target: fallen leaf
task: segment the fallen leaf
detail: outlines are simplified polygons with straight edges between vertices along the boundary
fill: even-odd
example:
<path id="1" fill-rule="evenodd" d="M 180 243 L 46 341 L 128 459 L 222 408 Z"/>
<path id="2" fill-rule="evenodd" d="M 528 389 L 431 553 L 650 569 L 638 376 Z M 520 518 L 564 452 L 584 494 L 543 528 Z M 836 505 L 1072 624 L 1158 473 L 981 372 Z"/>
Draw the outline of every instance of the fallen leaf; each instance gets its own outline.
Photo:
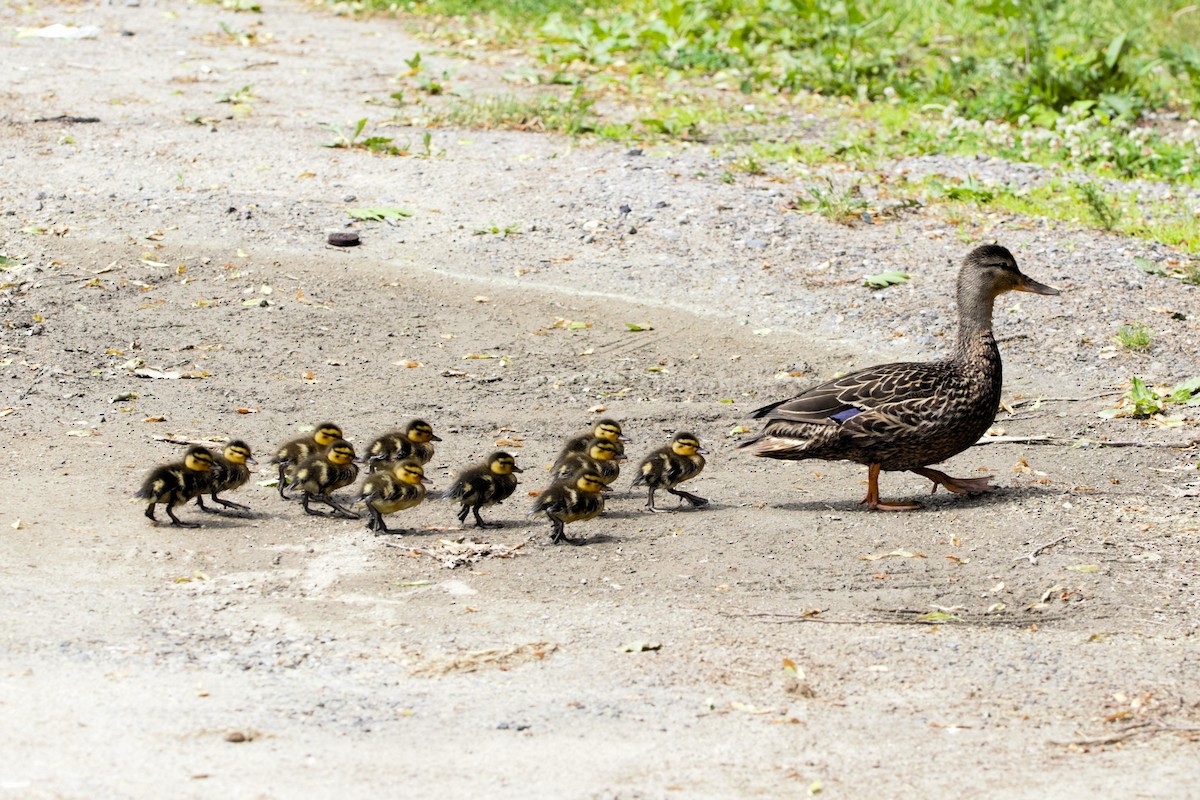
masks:
<path id="1" fill-rule="evenodd" d="M 902 549 L 897 549 L 892 551 L 885 553 L 860 556 L 860 560 L 865 560 L 872 561 L 887 558 L 927 558 L 923 553 L 906 551 Z"/>
<path id="2" fill-rule="evenodd" d="M 1074 571 L 1089 573 L 1099 572 L 1101 566 L 1094 564 L 1082 564 L 1080 565 L 1075 565 L 1067 566 L 1066 569 Z"/>
<path id="3" fill-rule="evenodd" d="M 960 619 L 955 615 L 941 611 L 935 611 L 920 615 L 916 619 L 921 621 L 940 622 L 955 620 Z"/>
<path id="4" fill-rule="evenodd" d="M 633 332 L 648 331 L 653 330 L 653 326 L 645 323 L 629 323 L 625 323 L 628 330 Z"/>
<path id="5" fill-rule="evenodd" d="M 661 649 L 662 644 L 657 642 L 649 642 L 637 640 L 624 644 L 619 651 L 628 653 L 639 652 L 657 651 Z"/>
<path id="6" fill-rule="evenodd" d="M 144 419 L 143 422 L 148 423 L 152 423 L 165 422 L 167 417 L 160 416 L 152 416 Z"/>
<path id="7" fill-rule="evenodd" d="M 258 406 L 253 408 L 240 408 L 236 409 L 236 413 L 243 414 L 248 414 L 259 413 L 260 408 L 259 410 Z"/>

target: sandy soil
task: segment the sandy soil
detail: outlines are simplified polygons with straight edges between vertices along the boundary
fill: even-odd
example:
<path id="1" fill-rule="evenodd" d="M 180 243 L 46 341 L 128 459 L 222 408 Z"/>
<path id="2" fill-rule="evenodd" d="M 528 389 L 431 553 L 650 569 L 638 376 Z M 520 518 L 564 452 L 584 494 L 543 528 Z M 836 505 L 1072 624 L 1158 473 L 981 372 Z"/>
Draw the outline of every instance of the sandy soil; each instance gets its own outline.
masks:
<path id="1" fill-rule="evenodd" d="M 0 285 L 4 480 L 0 535 L 0 797 L 326 797 L 431 792 L 438 796 L 643 798 L 759 796 L 1190 797 L 1200 779 L 1196 454 L 1166 447 L 1067 447 L 1009 443 L 977 447 L 949 462 L 951 473 L 992 474 L 1003 489 L 983 498 L 931 497 L 922 512 L 894 516 L 863 511 L 864 468 L 846 464 L 768 462 L 734 454 L 746 411 L 835 372 L 886 360 L 943 356 L 954 328 L 950 289 L 958 260 L 979 240 L 1005 243 L 1032 277 L 1064 288 L 1061 297 L 1005 297 L 996 311 L 1012 413 L 996 420 L 1008 435 L 1185 443 L 1195 431 L 1096 418 L 1134 372 L 1165 383 L 1200 374 L 1196 288 L 1139 273 L 1132 257 L 1179 258 L 1163 248 L 1001 216 L 962 229 L 928 211 L 852 228 L 788 210 L 800 180 L 788 172 L 721 182 L 722 165 L 703 144 L 643 151 L 529 133 L 435 129 L 430 159 L 324 148 L 328 124 L 377 119 L 415 52 L 456 91 L 494 92 L 516 56 L 435 54 L 390 20 L 357 21 L 271 0 L 260 17 L 174 0 L 130 4 L 2 4 L 7 79 L 0 88 L 0 210 L 6 267 Z M 252 515 L 205 516 L 199 531 L 149 525 L 132 494 L 148 467 L 180 456 L 180 441 L 241 436 L 262 456 L 307 425 L 334 418 L 357 446 L 414 415 L 429 419 L 443 439 L 429 471 L 438 487 L 504 440 L 526 471 L 517 497 L 492 512 L 502 531 L 460 530 L 449 504 L 430 501 L 395 520 L 417 529 L 404 538 L 373 537 L 360 522 L 310 517 L 257 484 L 236 493 Z M 554 546 L 526 511 L 562 438 L 588 426 L 600 410 L 624 421 L 635 459 L 680 428 L 695 430 L 713 453 L 692 490 L 713 500 L 708 509 L 650 516 L 622 478 L 604 518 L 572 527 L 587 547 Z M 393 224 L 361 223 L 362 247 L 331 249 L 324 235 L 348 224 L 347 208 L 399 205 L 414 214 Z M 517 552 L 450 569 L 430 553 L 463 536 Z M 1149 356 L 1110 352 L 1115 327 L 1138 320 L 1157 331 Z M 97 39 L 7 38 L 8 31 L 57 23 L 100 26 Z M 912 272 L 910 284 L 871 294 L 859 280 L 888 267 Z M 918 497 L 928 484 L 912 475 L 885 475 L 885 497 Z M 178 380 L 135 377 L 130 363 L 200 375 Z M 249 85 L 254 99 L 244 115 L 216 99 Z M 220 25 L 257 35 L 251 47 L 223 37 Z M 420 143 L 421 129 L 386 128 L 380 134 Z"/>

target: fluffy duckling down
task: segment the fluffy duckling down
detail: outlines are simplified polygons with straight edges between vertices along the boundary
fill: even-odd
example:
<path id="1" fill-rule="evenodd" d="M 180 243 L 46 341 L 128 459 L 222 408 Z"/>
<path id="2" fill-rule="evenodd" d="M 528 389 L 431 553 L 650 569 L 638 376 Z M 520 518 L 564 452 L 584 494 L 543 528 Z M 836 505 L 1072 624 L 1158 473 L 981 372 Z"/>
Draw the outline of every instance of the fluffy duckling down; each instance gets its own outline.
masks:
<path id="1" fill-rule="evenodd" d="M 696 436 L 690 433 L 680 432 L 675 435 L 670 443 L 650 453 L 639 465 L 632 486 L 644 485 L 649 487 L 646 508 L 653 512 L 665 512 L 654 505 L 655 490 L 663 489 L 696 507 L 708 506 L 709 500 L 674 487 L 699 475 L 705 467 L 707 451 L 702 448 Z"/>
<path id="2" fill-rule="evenodd" d="M 497 522 L 485 522 L 480 515 L 481 508 L 501 503 L 513 494 L 518 484 L 515 474 L 524 471 L 515 465 L 515 458 L 506 452 L 498 451 L 493 453 L 482 463 L 461 472 L 450 487 L 442 495 L 443 499 L 456 500 L 462 505 L 457 514 L 459 521 L 464 524 L 468 513 L 473 513 L 477 528 L 501 528 L 504 524 Z"/>
<path id="3" fill-rule="evenodd" d="M 241 440 L 235 440 L 228 443 L 220 454 L 215 455 L 213 468 L 209 475 L 209 484 L 207 489 L 212 501 L 224 507 L 238 510 L 249 511 L 250 507 L 218 497 L 219 492 L 236 490 L 249 481 L 250 475 L 249 465 L 257 464 L 247 443 Z M 198 506 L 205 511 L 218 511 L 205 506 L 203 502 L 203 491 L 196 498 Z"/>
<path id="4" fill-rule="evenodd" d="M 604 510 L 604 492 L 609 489 L 598 474 L 583 471 L 565 480 L 554 483 L 539 495 L 534 504 L 531 515 L 543 515 L 551 521 L 551 543 L 566 542 L 573 545 L 584 545 L 584 540 L 568 538 L 565 533 L 565 524 L 593 519 Z"/>
<path id="5" fill-rule="evenodd" d="M 285 490 L 297 466 L 312 457 L 323 454 L 334 442 L 343 438 L 343 432 L 339 425 L 329 422 L 319 424 L 311 435 L 290 440 L 279 448 L 270 463 L 278 465 L 278 491 L 281 498 L 288 499 Z"/>
<path id="6" fill-rule="evenodd" d="M 431 482 L 424 474 L 422 465 L 412 460 L 391 463 L 367 476 L 355 501 L 364 503 L 370 518 L 366 527 L 378 534 L 403 534 L 403 530 L 389 529 L 382 515 L 414 507 L 426 498 L 426 485 Z"/>
<path id="7" fill-rule="evenodd" d="M 376 470 L 385 462 L 412 460 L 423 466 L 432 459 L 435 452 L 434 442 L 442 440 L 434 434 L 431 424 L 421 419 L 413 419 L 403 429 L 388 432 L 375 439 L 367 449 L 367 460 L 371 470 Z"/>
<path id="8" fill-rule="evenodd" d="M 353 446 L 342 438 L 332 442 L 326 452 L 311 456 L 295 468 L 293 487 L 302 493 L 302 504 L 306 513 L 316 515 L 321 513 L 309 508 L 310 499 L 314 498 L 326 504 L 338 514 L 347 518 L 358 519 L 359 515 L 337 502 L 331 495 L 336 490 L 351 484 L 356 480 L 359 470 Z"/>
<path id="9" fill-rule="evenodd" d="M 200 527 L 199 523 L 182 522 L 174 513 L 174 506 L 187 502 L 207 489 L 209 485 L 209 475 L 214 463 L 213 454 L 204 446 L 192 446 L 186 452 L 183 460 L 158 466 L 148 473 L 140 489 L 135 496 L 149 501 L 145 516 L 155 522 L 155 504 L 164 504 L 173 525 L 184 527 Z"/>

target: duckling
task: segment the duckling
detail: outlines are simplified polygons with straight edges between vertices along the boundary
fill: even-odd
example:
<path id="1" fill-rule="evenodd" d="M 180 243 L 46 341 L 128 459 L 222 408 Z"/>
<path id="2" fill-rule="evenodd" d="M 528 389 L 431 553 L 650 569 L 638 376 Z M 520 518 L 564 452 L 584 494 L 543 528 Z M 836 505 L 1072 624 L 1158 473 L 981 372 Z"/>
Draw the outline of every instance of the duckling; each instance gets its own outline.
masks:
<path id="1" fill-rule="evenodd" d="M 573 539 L 565 536 L 565 523 L 589 520 L 599 515 L 604 509 L 603 492 L 610 491 L 601 477 L 594 472 L 584 470 L 565 480 L 556 482 L 540 494 L 533 507 L 531 515 L 544 514 L 551 522 L 551 543 L 566 542 L 573 545 L 583 545 L 585 540 Z"/>
<path id="2" fill-rule="evenodd" d="M 291 440 L 280 447 L 270 463 L 278 465 L 278 491 L 281 498 L 288 499 L 285 490 L 288 484 L 289 472 L 293 472 L 296 466 L 313 456 L 322 454 L 334 442 L 343 438 L 342 429 L 334 423 L 326 422 L 318 426 L 312 435 Z"/>
<path id="3" fill-rule="evenodd" d="M 209 473 L 214 463 L 213 454 L 204 446 L 193 446 L 187 450 L 182 461 L 170 463 L 156 467 L 148 473 L 141 488 L 134 496 L 150 501 L 144 515 L 155 522 L 155 505 L 163 502 L 173 525 L 184 527 L 200 527 L 199 523 L 182 522 L 173 511 L 175 505 L 185 503 L 205 490 L 209 484 Z"/>
<path id="4" fill-rule="evenodd" d="M 401 534 L 405 531 L 389 529 L 382 515 L 413 507 L 424 501 L 426 494 L 426 485 L 431 482 L 424 475 L 423 467 L 413 460 L 392 463 L 391 469 L 382 469 L 369 475 L 363 484 L 356 502 L 363 502 L 370 516 L 367 528 L 378 534 Z"/>
<path id="5" fill-rule="evenodd" d="M 606 485 L 611 485 L 620 474 L 620 462 L 627 459 L 616 442 L 601 438 L 593 438 L 587 445 L 586 451 L 568 453 L 561 457 L 556 468 L 552 472 L 555 480 L 563 480 L 580 471 L 585 470 L 597 474 Z"/>
<path id="6" fill-rule="evenodd" d="M 209 473 L 207 490 L 210 494 L 212 501 L 228 508 L 250 511 L 248 506 L 226 500 L 217 496 L 219 492 L 236 490 L 250 479 L 250 471 L 247 464 L 253 465 L 258 463 L 253 459 L 250 446 L 241 440 L 233 440 L 225 446 L 222 453 L 215 456 L 213 470 Z M 214 512 L 219 510 L 206 507 L 203 502 L 203 491 L 196 496 L 197 504 L 203 511 Z"/>
<path id="7" fill-rule="evenodd" d="M 372 442 L 368 449 L 368 462 L 372 471 L 381 468 L 383 462 L 414 460 L 423 465 L 428 463 L 433 457 L 435 448 L 432 442 L 442 441 L 435 435 L 430 424 L 422 419 L 416 419 L 409 422 L 403 430 L 395 430 L 382 435 Z"/>
<path id="8" fill-rule="evenodd" d="M 310 498 L 314 497 L 328 505 L 341 515 L 349 518 L 358 519 L 359 515 L 341 505 L 330 496 L 333 491 L 353 483 L 357 477 L 359 470 L 353 446 L 342 438 L 332 442 L 327 451 L 321 454 L 311 456 L 295 468 L 293 486 L 302 493 L 302 505 L 307 514 L 320 515 L 309 507 Z"/>
<path id="9" fill-rule="evenodd" d="M 680 432 L 675 435 L 670 443 L 650 453 L 638 466 L 638 473 L 631 486 L 645 485 L 650 488 L 646 508 L 655 513 L 666 511 L 654 506 L 654 492 L 660 488 L 687 501 L 694 507 L 704 507 L 710 502 L 706 499 L 674 488 L 681 483 L 699 475 L 704 468 L 707 451 L 701 447 L 697 437 L 690 433 Z"/>
<path id="10" fill-rule="evenodd" d="M 491 454 L 483 463 L 468 469 L 459 474 L 451 487 L 442 494 L 442 499 L 460 500 L 461 508 L 457 515 L 460 523 L 464 523 L 468 512 L 473 513 L 478 528 L 501 528 L 504 524 L 497 522 L 486 523 L 479 514 L 482 507 L 498 504 L 512 495 L 519 482 L 513 473 L 523 472 L 515 463 L 514 457 L 502 450 Z"/>
<path id="11" fill-rule="evenodd" d="M 616 444 L 619 453 L 624 454 L 624 443 L 633 441 L 623 433 L 621 426 L 616 420 L 605 418 L 597 422 L 592 431 L 575 436 L 567 440 L 556 459 L 552 471 L 556 473 L 566 457 L 575 452 L 587 453 L 592 440 L 597 438 L 606 440 Z"/>

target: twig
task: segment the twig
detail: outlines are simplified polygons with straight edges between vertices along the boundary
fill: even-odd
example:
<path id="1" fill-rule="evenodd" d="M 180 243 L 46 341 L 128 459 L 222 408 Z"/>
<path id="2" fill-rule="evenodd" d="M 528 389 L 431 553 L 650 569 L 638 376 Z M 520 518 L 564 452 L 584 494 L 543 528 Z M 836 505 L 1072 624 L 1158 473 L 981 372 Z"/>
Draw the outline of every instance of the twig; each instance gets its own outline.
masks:
<path id="1" fill-rule="evenodd" d="M 1060 746 L 1099 746 L 1118 743 L 1140 735 L 1151 735 L 1163 732 L 1173 732 L 1189 734 L 1200 733 L 1200 727 L 1190 726 L 1173 726 L 1167 725 L 1157 720 L 1150 720 L 1131 725 L 1111 735 L 1092 739 L 1081 739 L 1064 741 L 1050 740 L 1049 744 Z"/>
<path id="2" fill-rule="evenodd" d="M 896 618 L 877 618 L 861 619 L 829 618 L 814 614 L 795 614 L 784 612 L 752 612 L 739 614 L 722 612 L 722 616 L 742 618 L 765 618 L 769 621 L 778 623 L 805 622 L 845 625 L 919 625 L 932 626 L 945 624 L 952 622 L 963 624 L 1006 625 L 1024 626 L 1035 623 L 1040 624 L 1059 620 L 1065 618 L 1065 614 L 1039 616 L 1018 619 L 992 615 L 985 618 L 970 619 L 958 618 L 951 620 L 942 619 Z M 895 613 L 922 614 L 929 612 L 901 610 Z"/>
<path id="3" fill-rule="evenodd" d="M 985 435 L 978 440 L 974 446 L 993 444 L 1018 443 L 1086 448 L 1091 447 L 1157 447 L 1177 449 L 1187 449 L 1196 447 L 1200 440 L 1195 439 L 1184 442 L 1160 442 L 1140 440 L 1101 440 L 1055 437 L 1047 435 L 1015 436 L 989 436 Z"/>
<path id="4" fill-rule="evenodd" d="M 1037 556 L 1054 546 L 1068 539 L 1070 535 L 1064 535 L 1053 541 L 1038 547 L 1026 555 L 1018 557 L 1013 561 L 1019 561 L 1023 558 L 1027 558 L 1032 566 L 1037 564 Z"/>
<path id="5" fill-rule="evenodd" d="M 1013 408 L 1030 404 L 1057 402 L 1082 402 L 1105 398 L 1106 397 L 1122 395 L 1125 391 L 1118 390 L 1114 391 L 1108 391 L 1086 396 L 1078 397 L 1049 397 L 1023 398 L 1012 402 L 1007 405 Z"/>

